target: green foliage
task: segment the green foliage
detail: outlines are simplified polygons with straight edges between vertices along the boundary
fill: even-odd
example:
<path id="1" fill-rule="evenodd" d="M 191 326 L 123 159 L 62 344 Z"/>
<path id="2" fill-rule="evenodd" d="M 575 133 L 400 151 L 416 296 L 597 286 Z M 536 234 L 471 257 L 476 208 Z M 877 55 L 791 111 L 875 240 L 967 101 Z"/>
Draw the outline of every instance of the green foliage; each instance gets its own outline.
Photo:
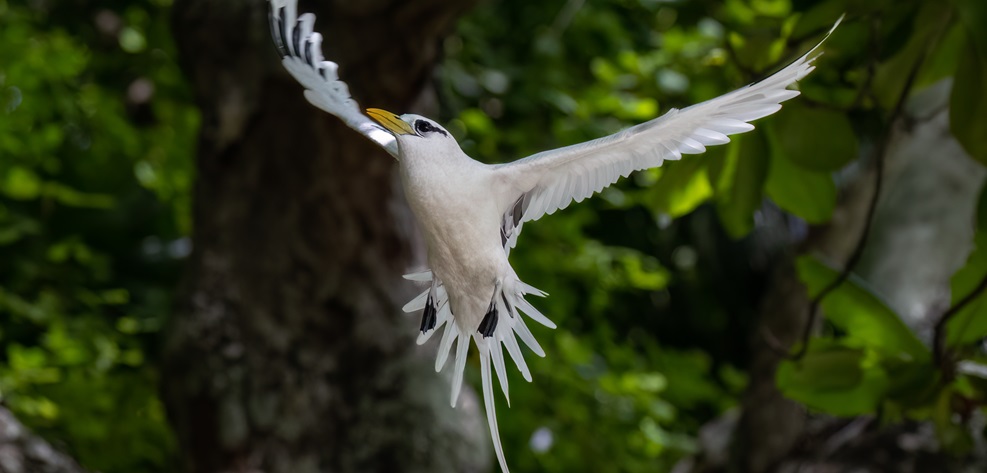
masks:
<path id="1" fill-rule="evenodd" d="M 761 207 L 763 198 L 765 182 L 767 178 L 770 164 L 762 133 L 753 133 L 749 135 L 734 138 L 725 151 L 711 156 L 710 177 L 716 184 L 716 201 L 719 218 L 727 233 L 733 238 L 741 238 L 753 229 L 753 213 Z"/>
<path id="2" fill-rule="evenodd" d="M 955 273 L 951 281 L 952 304 L 956 304 L 977 290 L 977 286 L 987 277 L 987 184 L 980 194 L 977 217 L 977 225 L 974 240 L 974 248 L 970 255 L 966 264 Z M 949 323 L 946 330 L 946 342 L 949 347 L 963 347 L 973 344 L 987 336 L 987 294 L 980 294 L 957 313 Z"/>
<path id="3" fill-rule="evenodd" d="M 499 410 L 505 447 L 522 453 L 536 433 L 550 432 L 555 441 L 528 454 L 511 454 L 514 471 L 666 471 L 697 448 L 698 427 L 735 405 L 745 384 L 746 336 L 760 296 L 762 274 L 749 236 L 766 214 L 782 209 L 788 224 L 826 224 L 839 198 L 833 175 L 855 164 L 880 138 L 914 68 L 919 67 L 913 91 L 952 76 L 951 131 L 973 157 L 987 163 L 987 108 L 982 91 L 987 63 L 983 0 L 875 2 L 836 0 L 728 0 L 724 2 L 665 2 L 646 0 L 539 2 L 504 0 L 480 4 L 446 41 L 437 83 L 448 124 L 469 154 L 481 160 L 506 161 L 546 149 L 595 138 L 753 82 L 806 52 L 843 12 L 848 18 L 830 39 L 814 73 L 797 85 L 803 93 L 755 130 L 709 152 L 631 176 L 595 198 L 528 225 L 511 259 L 522 278 L 554 294 L 536 303 L 560 325 L 556 332 L 535 329 L 549 357 L 529 360 L 536 383 L 528 385 L 511 373 L 513 408 Z M 191 159 L 198 122 L 169 42 L 167 0 L 124 2 L 0 2 L 0 392 L 3 402 L 31 427 L 65 447 L 89 468 L 109 473 L 172 471 L 173 440 L 163 418 L 155 357 L 190 230 Z M 987 295 L 978 297 L 947 324 L 951 377 L 934 365 L 928 349 L 872 291 L 851 277 L 821 303 L 831 330 L 809 342 L 805 359 L 781 364 L 776 383 L 784 394 L 826 414 L 932 419 L 945 449 L 961 456 L 975 441 L 956 413 L 987 398 L 986 361 L 972 347 L 987 334 Z M 982 193 L 975 253 L 951 281 L 954 304 L 975 289 L 987 267 L 987 193 Z M 798 270 L 811 295 L 833 281 L 838 273 L 812 258 L 801 258 Z"/>
<path id="4" fill-rule="evenodd" d="M 958 456 L 970 451 L 974 442 L 970 429 L 955 420 L 964 403 L 982 403 L 987 397 L 987 385 L 982 382 L 983 364 L 971 347 L 987 335 L 986 296 L 976 293 L 987 275 L 987 196 L 981 192 L 973 250 L 965 266 L 959 269 L 952 278 L 952 304 L 959 304 L 971 295 L 977 295 L 952 316 L 945 328 L 945 351 L 934 366 L 932 353 L 879 297 L 852 276 L 821 300 L 822 309 L 836 334 L 811 340 L 803 359 L 784 362 L 776 375 L 779 388 L 787 395 L 825 413 L 846 416 L 882 413 L 892 419 L 902 416 L 933 421 L 944 450 Z M 972 157 L 984 163 L 985 140 L 983 119 L 987 114 L 982 95 L 987 47 L 982 27 L 985 16 L 984 2 L 956 1 L 951 5 L 915 2 L 895 6 L 898 12 L 883 18 L 892 20 L 879 30 L 872 30 L 885 45 L 877 59 L 872 89 L 858 92 L 851 103 L 834 102 L 834 106 L 874 107 L 885 116 L 908 93 L 951 75 L 955 76 L 950 103 L 950 118 L 952 133 Z M 839 273 L 809 257 L 799 259 L 799 274 L 812 298 L 836 279 Z M 809 120 L 828 137 L 843 137 L 830 143 L 816 141 L 810 152 L 854 143 L 835 121 L 844 121 L 837 113 L 828 118 L 817 113 Z M 823 169 L 835 170 L 846 161 L 827 163 L 823 152 L 810 160 Z M 768 193 L 784 208 L 812 222 L 805 212 L 786 205 L 769 189 Z M 790 123 L 770 124 L 774 132 Z M 799 179 L 801 185 L 811 186 L 811 180 Z M 825 94 L 809 91 L 814 97 L 823 98 Z M 815 168 L 810 162 L 802 162 L 802 167 Z M 821 195 L 818 189 L 804 194 Z M 913 75 L 912 90 L 906 89 Z"/>
<path id="5" fill-rule="evenodd" d="M 187 234 L 191 154 L 197 119 L 172 56 L 163 5 L 147 2 L 116 10 L 95 2 L 25 3 L 0 1 L 0 361 L 0 391 L 3 403 L 31 428 L 66 448 L 89 469 L 107 472 L 164 471 L 172 466 L 173 442 L 158 395 L 158 374 L 154 362 L 157 334 L 164 322 L 179 267 L 151 243 Z"/>
<path id="6" fill-rule="evenodd" d="M 963 145 L 969 154 L 981 162 L 987 164 L 987 137 L 982 131 L 987 128 L 987 96 L 983 92 L 983 84 L 987 83 L 987 44 L 977 45 L 971 37 L 965 46 L 957 69 L 950 107 L 950 120 L 952 132 Z"/>
<path id="7" fill-rule="evenodd" d="M 726 330 L 718 314 L 738 312 L 722 289 L 749 275 L 731 274 L 727 281 L 707 281 L 703 274 L 730 271 L 728 261 L 704 262 L 704 256 L 717 251 L 706 245 L 695 262 L 689 232 L 685 227 L 707 218 L 712 205 L 722 232 L 739 240 L 754 230 L 766 196 L 793 221 L 822 225 L 831 219 L 839 196 L 834 174 L 854 165 L 882 139 L 900 97 L 954 75 L 952 131 L 975 158 L 984 135 L 980 59 L 971 56 L 974 35 L 982 36 L 982 21 L 970 20 L 973 10 L 983 13 L 982 2 L 956 0 L 953 6 L 933 2 L 759 1 L 732 0 L 715 5 L 634 1 L 584 3 L 579 11 L 568 11 L 571 4 L 511 2 L 480 6 L 446 43 L 448 56 L 442 68 L 443 102 L 466 152 L 479 159 L 506 161 L 545 149 L 594 138 L 747 84 L 780 68 L 812 46 L 842 13 L 848 16 L 826 45 L 815 72 L 797 85 L 803 95 L 785 104 L 781 113 L 756 124 L 759 128 L 705 154 L 634 174 L 595 198 L 528 226 L 512 258 L 523 280 L 543 283 L 553 296 L 539 305 L 560 324 L 559 333 L 547 343 L 550 359 L 564 358 L 581 378 L 533 361 L 536 373 L 550 372 L 551 382 L 538 377 L 538 393 L 528 393 L 501 419 L 506 443 L 516 446 L 539 427 L 536 413 L 551 412 L 551 419 L 575 417 L 574 421 L 551 426 L 560 442 L 550 457 L 538 457 L 540 471 L 652 471 L 688 452 L 687 442 L 671 441 L 650 426 L 690 438 L 702 414 L 718 412 L 736 401 L 731 390 L 707 393 L 705 407 L 662 417 L 640 404 L 626 402 L 623 412 L 640 421 L 635 440 L 622 437 L 630 423 L 614 422 L 606 396 L 620 381 L 646 372 L 667 380 L 667 387 L 648 396 L 682 409 L 670 393 L 677 385 L 720 374 L 703 370 L 671 378 L 676 362 L 656 366 L 658 359 L 641 355 L 646 333 L 657 333 L 658 345 L 675 345 L 675 338 L 704 339 L 691 330 Z M 928 349 L 881 299 L 853 276 L 823 300 L 822 309 L 834 334 L 811 340 L 804 360 L 783 363 L 777 374 L 778 387 L 790 397 L 826 413 L 846 416 L 884 413 L 890 417 L 941 418 L 940 433 L 949 432 L 956 383 L 945 382 Z M 950 347 L 982 339 L 984 298 L 979 298 L 950 323 Z M 649 301 L 637 299 L 631 279 L 619 275 L 637 258 L 651 258 L 661 269 Z M 798 272 L 812 295 L 837 278 L 837 272 L 810 258 L 801 258 Z M 973 287 L 985 266 L 980 249 L 954 280 L 954 301 Z M 650 438 L 655 450 L 626 450 Z M 608 464 L 586 466 L 603 451 Z M 611 222 L 637 233 L 615 235 Z M 615 361 L 629 354 L 638 361 L 628 366 Z M 733 352 L 725 363 L 743 363 Z M 629 338 L 638 348 L 624 354 Z M 966 395 L 984 397 L 975 388 Z M 624 220 L 612 219 L 619 209 Z"/>
<path id="8" fill-rule="evenodd" d="M 844 416 L 862 415 L 879 411 L 885 402 L 905 403 L 912 407 L 914 403 L 931 402 L 930 391 L 937 380 L 931 369 L 931 354 L 894 312 L 860 282 L 851 277 L 838 286 L 821 301 L 828 320 L 842 333 L 839 337 L 815 339 L 810 344 L 803 359 L 783 361 L 776 375 L 779 389 L 788 397 L 830 414 Z M 797 268 L 801 279 L 806 285 L 811 298 L 838 279 L 839 273 L 809 256 L 798 259 Z"/>
<path id="9" fill-rule="evenodd" d="M 804 169 L 792 162 L 786 155 L 774 154 L 772 158 L 771 167 L 765 186 L 765 192 L 782 209 L 810 223 L 821 224 L 829 221 L 835 206 L 836 196 L 836 186 L 831 176 L 827 173 L 816 172 Z"/>
<path id="10" fill-rule="evenodd" d="M 987 34 L 984 30 L 984 25 L 987 21 L 987 6 L 982 2 L 974 0 L 954 0 L 956 14 L 966 33 L 967 39 L 955 75 L 955 82 L 950 103 L 950 122 L 953 133 L 971 156 L 983 163 L 987 164 L 987 136 L 982 132 L 987 126 L 987 96 L 983 92 L 983 85 L 987 80 Z"/>
<path id="11" fill-rule="evenodd" d="M 776 375 L 779 389 L 788 397 L 813 408 L 822 410 L 833 415 L 846 416 L 862 415 L 875 412 L 886 395 L 890 382 L 888 375 L 884 370 L 870 366 L 865 361 L 865 350 L 821 340 L 813 346 L 803 359 L 798 362 L 784 362 L 779 368 Z"/>
<path id="12" fill-rule="evenodd" d="M 900 318 L 872 292 L 852 277 L 839 286 L 823 299 L 822 308 L 828 315 L 827 320 L 845 332 L 844 342 L 848 346 L 873 349 L 882 356 L 912 360 L 929 360 L 928 350 L 916 337 Z M 814 297 L 837 278 L 839 273 L 809 256 L 805 256 L 798 259 L 797 266 L 800 277 L 807 287 L 810 298 Z"/>

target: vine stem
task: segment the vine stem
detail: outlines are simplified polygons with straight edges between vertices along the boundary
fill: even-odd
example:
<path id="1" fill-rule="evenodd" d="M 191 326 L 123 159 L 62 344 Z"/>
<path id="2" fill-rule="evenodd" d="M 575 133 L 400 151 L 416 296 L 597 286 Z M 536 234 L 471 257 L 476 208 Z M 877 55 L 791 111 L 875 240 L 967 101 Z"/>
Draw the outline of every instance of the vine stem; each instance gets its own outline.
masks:
<path id="1" fill-rule="evenodd" d="M 935 325 L 933 335 L 933 353 L 935 365 L 940 365 L 946 361 L 946 348 L 944 343 L 945 329 L 947 323 L 965 307 L 971 303 L 987 289 L 987 275 L 986 273 L 976 287 L 960 300 L 943 313 Z M 944 372 L 946 372 L 946 367 L 942 367 Z"/>

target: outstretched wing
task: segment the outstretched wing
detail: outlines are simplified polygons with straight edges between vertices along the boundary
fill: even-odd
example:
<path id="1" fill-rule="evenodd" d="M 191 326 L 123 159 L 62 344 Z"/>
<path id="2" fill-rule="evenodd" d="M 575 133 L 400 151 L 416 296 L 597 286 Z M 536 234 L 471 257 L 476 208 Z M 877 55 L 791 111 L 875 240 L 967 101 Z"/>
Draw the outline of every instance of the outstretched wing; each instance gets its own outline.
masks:
<path id="1" fill-rule="evenodd" d="M 728 135 L 751 131 L 755 127 L 747 122 L 775 113 L 781 108 L 780 103 L 799 95 L 798 91 L 786 88 L 812 71 L 817 49 L 840 23 L 841 17 L 822 41 L 795 62 L 762 81 L 710 100 L 681 110 L 673 109 L 660 117 L 609 136 L 583 143 L 539 153 L 523 159 L 495 167 L 506 186 L 501 235 L 506 251 L 514 246 L 522 224 L 568 206 L 573 200 L 579 202 L 635 171 L 659 166 L 666 160 L 678 160 L 685 154 L 705 153 L 706 146 L 728 143 Z"/>
<path id="2" fill-rule="evenodd" d="M 396 139 L 361 112 L 356 102 L 351 98 L 347 85 L 337 77 L 337 63 L 324 60 L 321 49 L 322 35 L 313 31 L 315 16 L 309 12 L 297 17 L 297 0 L 270 0 L 271 8 L 269 15 L 272 36 L 285 68 L 305 88 L 304 95 L 308 101 L 317 107 L 338 117 L 350 127 L 372 140 L 396 158 L 398 151 Z"/>

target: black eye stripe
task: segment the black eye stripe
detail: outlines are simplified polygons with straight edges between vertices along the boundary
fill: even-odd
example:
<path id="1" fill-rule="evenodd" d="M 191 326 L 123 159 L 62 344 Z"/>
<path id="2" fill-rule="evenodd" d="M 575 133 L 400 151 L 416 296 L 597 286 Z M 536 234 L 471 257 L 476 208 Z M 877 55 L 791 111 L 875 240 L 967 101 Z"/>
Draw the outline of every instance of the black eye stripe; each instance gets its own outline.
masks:
<path id="1" fill-rule="evenodd" d="M 434 132 L 440 133 L 444 136 L 448 136 L 446 132 L 440 129 L 433 125 L 429 122 L 425 120 L 417 120 L 415 123 L 415 131 L 420 135 L 425 133 Z"/>

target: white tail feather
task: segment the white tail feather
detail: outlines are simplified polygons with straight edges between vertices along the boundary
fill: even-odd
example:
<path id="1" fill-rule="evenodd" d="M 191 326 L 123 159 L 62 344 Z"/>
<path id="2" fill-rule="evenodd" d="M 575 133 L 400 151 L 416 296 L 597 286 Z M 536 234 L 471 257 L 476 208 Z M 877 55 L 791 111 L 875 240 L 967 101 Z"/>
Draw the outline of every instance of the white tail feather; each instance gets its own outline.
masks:
<path id="1" fill-rule="evenodd" d="M 430 290 L 425 290 L 402 307 L 402 312 L 409 313 L 424 309 L 425 307 L 429 291 Z"/>
<path id="2" fill-rule="evenodd" d="M 414 281 L 432 281 L 433 277 L 431 269 L 419 272 L 411 273 L 403 275 L 403 279 Z"/>
<path id="3" fill-rule="evenodd" d="M 490 355 L 481 351 L 481 379 L 485 409 L 490 433 L 499 465 L 504 473 L 509 473 L 500 438 L 498 425 L 496 416 L 495 401 L 493 394 L 492 379 L 490 365 Z"/>
<path id="4" fill-rule="evenodd" d="M 516 302 L 518 308 L 533 320 L 547 327 L 553 329 L 557 326 L 549 319 L 525 300 L 523 298 L 519 297 Z"/>
<path id="5" fill-rule="evenodd" d="M 487 340 L 487 349 L 490 353 L 494 368 L 501 386 L 504 395 L 509 407 L 510 405 L 509 388 L 503 354 L 500 341 L 495 337 L 494 337 Z M 508 334 L 508 336 L 513 336 L 512 334 Z"/>
<path id="6" fill-rule="evenodd" d="M 539 323 L 554 328 L 555 324 L 524 299 L 524 294 L 544 296 L 545 292 L 514 279 L 500 287 L 503 292 L 494 294 L 494 303 L 497 310 L 497 321 L 492 333 L 485 337 L 477 331 L 479 327 L 461 327 L 451 308 L 446 290 L 442 282 L 434 278 L 430 270 L 406 275 L 406 279 L 433 282 L 430 290 L 417 296 L 404 307 L 406 311 L 424 309 L 430 293 L 437 310 L 435 326 L 421 333 L 418 338 L 418 344 L 426 343 L 439 328 L 443 330 L 435 362 L 436 372 L 441 371 L 447 362 L 454 343 L 456 344 L 450 398 L 451 406 L 455 408 L 461 391 L 471 338 L 480 352 L 481 373 L 484 404 L 491 435 L 498 461 L 503 471 L 508 472 L 497 424 L 493 395 L 493 370 L 495 374 L 510 407 L 509 385 L 504 354 L 505 349 L 526 381 L 532 382 L 532 375 L 523 357 L 517 338 L 521 339 L 537 356 L 544 357 L 545 353 L 526 325 L 519 310 Z"/>
<path id="7" fill-rule="evenodd" d="M 517 367 L 526 381 L 531 382 L 532 378 L 529 370 L 520 351 L 520 348 L 514 336 L 507 336 L 503 342 L 511 358 L 515 363 Z"/>
<path id="8" fill-rule="evenodd" d="M 447 361 L 451 347 L 458 337 L 458 329 L 455 323 L 451 321 L 446 326 L 443 336 L 440 343 L 437 358 L 436 356 L 435 371 L 437 372 L 441 371 Z"/>
<path id="9" fill-rule="evenodd" d="M 522 318 L 518 317 L 515 322 L 514 329 L 517 334 L 532 351 L 539 357 L 545 357 L 545 353 L 526 325 Z"/>
<path id="10" fill-rule="evenodd" d="M 457 345 L 456 354 L 451 391 L 451 406 L 455 407 L 460 393 L 463 379 L 468 350 L 470 343 L 470 337 L 467 333 L 463 333 L 460 328 Z"/>

